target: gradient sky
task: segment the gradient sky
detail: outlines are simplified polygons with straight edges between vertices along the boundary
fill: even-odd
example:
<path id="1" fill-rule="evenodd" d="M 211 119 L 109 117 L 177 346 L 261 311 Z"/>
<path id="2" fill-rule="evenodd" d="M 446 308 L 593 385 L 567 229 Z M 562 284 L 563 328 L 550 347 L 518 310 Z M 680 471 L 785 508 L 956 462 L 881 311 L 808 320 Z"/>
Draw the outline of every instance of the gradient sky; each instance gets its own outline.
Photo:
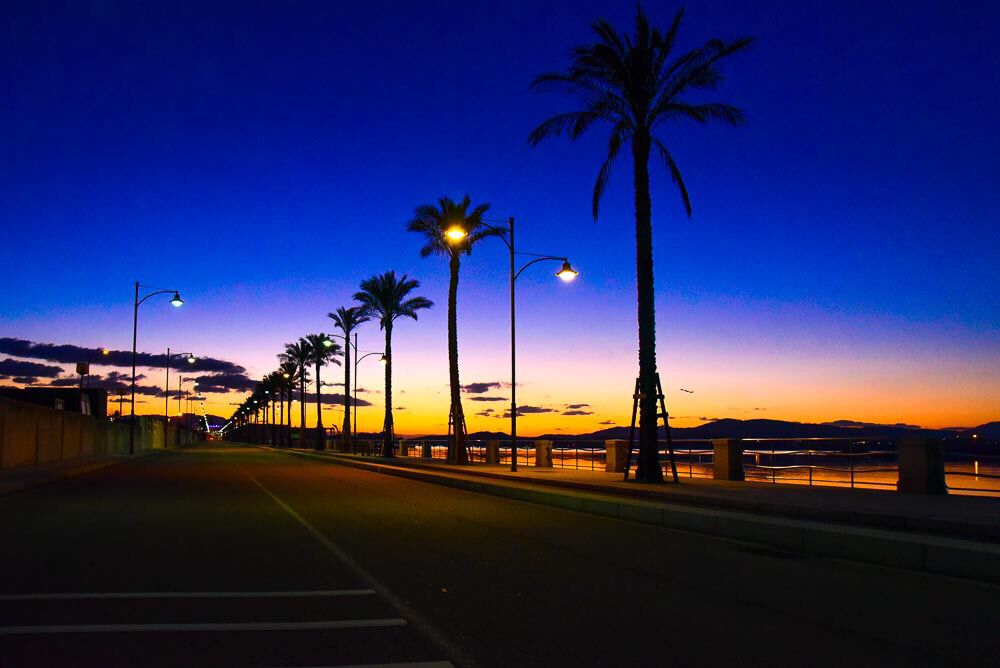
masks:
<path id="1" fill-rule="evenodd" d="M 523 433 L 592 431 L 609 422 L 627 423 L 636 364 L 634 241 L 629 164 L 621 161 L 596 226 L 590 218 L 590 193 L 608 134 L 601 128 L 576 144 L 558 140 L 531 150 L 524 138 L 547 114 L 572 107 L 570 99 L 527 89 L 534 74 L 565 66 L 569 47 L 589 39 L 588 22 L 598 15 L 630 27 L 632 2 L 237 2 L 229 3 L 37 2 L 5 2 L 0 10 L 2 75 L 0 201 L 3 248 L 0 335 L 37 341 L 130 349 L 132 281 L 178 288 L 188 302 L 181 310 L 153 300 L 142 306 L 139 348 L 156 354 L 168 346 L 239 363 L 255 378 L 272 369 L 283 343 L 310 332 L 333 330 L 325 313 L 348 303 L 361 278 L 391 268 L 418 278 L 437 308 L 395 329 L 396 430 L 406 434 L 445 432 L 447 415 L 446 262 L 417 256 L 421 241 L 403 229 L 414 207 L 444 194 L 490 202 L 495 217 L 517 216 L 522 250 L 569 255 L 582 276 L 565 286 L 543 265 L 519 280 L 519 403 L 549 410 L 518 421 Z M 742 106 L 751 120 L 746 128 L 676 126 L 663 135 L 684 172 L 695 212 L 689 221 L 667 176 L 654 168 L 653 192 L 659 363 L 675 424 L 687 426 L 715 417 L 906 422 L 931 426 L 970 426 L 1000 418 L 1000 136 L 996 129 L 1000 68 L 994 45 L 999 6 L 983 2 L 713 2 L 689 2 L 682 44 L 755 34 L 755 48 L 726 66 L 727 82 L 714 97 Z M 504 246 L 493 241 L 464 261 L 459 306 L 462 381 L 466 383 L 509 381 Z M 365 360 L 360 381 L 377 407 L 360 409 L 362 430 L 381 425 L 381 366 Z M 470 429 L 506 430 L 506 422 L 476 413 L 505 403 L 468 401 Z M 209 394 L 209 411 L 227 415 L 242 394 Z M 657 1 L 646 8 L 655 22 L 667 24 L 677 4 Z M 364 326 L 361 349 L 381 350 L 378 326 Z M 486 396 L 510 397 L 502 386 Z M 162 371 L 145 371 L 162 385 Z"/>

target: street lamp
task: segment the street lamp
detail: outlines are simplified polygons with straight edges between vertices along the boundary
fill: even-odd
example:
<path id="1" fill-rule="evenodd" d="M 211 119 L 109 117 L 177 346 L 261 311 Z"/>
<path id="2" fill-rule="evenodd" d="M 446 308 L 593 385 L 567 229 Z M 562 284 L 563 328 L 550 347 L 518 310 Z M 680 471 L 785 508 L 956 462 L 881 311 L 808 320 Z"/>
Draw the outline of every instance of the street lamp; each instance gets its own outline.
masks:
<path id="1" fill-rule="evenodd" d="M 481 219 L 482 224 L 489 229 L 502 233 L 498 236 L 509 248 L 510 274 L 509 282 L 510 296 L 510 329 L 511 365 L 511 472 L 517 472 L 517 436 L 516 425 L 517 415 L 516 392 L 516 346 L 515 307 L 515 283 L 522 272 L 530 266 L 543 261 L 562 261 L 562 267 L 555 275 L 565 282 L 570 282 L 578 276 L 579 272 L 573 269 L 568 259 L 562 256 L 544 255 L 516 251 L 514 241 L 514 217 L 509 217 L 506 229 L 496 227 Z M 449 243 L 461 243 L 468 235 L 468 231 L 460 225 L 456 224 L 449 227 L 444 234 Z M 516 255 L 526 255 L 534 258 L 517 269 L 516 262 Z"/>
<path id="2" fill-rule="evenodd" d="M 178 405 L 178 411 L 179 417 L 183 417 L 182 398 L 182 389 L 183 383 L 188 382 L 195 382 L 196 379 L 192 378 L 185 379 L 181 376 L 179 376 L 178 389 L 178 395 L 177 399 Z"/>
<path id="3" fill-rule="evenodd" d="M 197 360 L 193 353 L 171 353 L 171 350 L 168 346 L 166 354 L 166 359 L 165 398 L 165 422 L 169 422 L 169 376 L 170 362 L 173 357 L 180 357 L 187 356 L 187 362 L 190 364 L 194 364 Z"/>
<path id="4" fill-rule="evenodd" d="M 151 286 L 143 286 L 136 280 L 135 285 L 133 329 L 132 364 L 131 393 L 130 426 L 129 455 L 134 454 L 135 420 L 135 391 L 137 347 L 137 323 L 139 306 L 148 299 L 156 295 L 173 293 L 170 303 L 175 307 L 180 307 L 184 303 L 180 296 L 178 291 L 170 289 L 162 289 Z M 139 292 L 141 287 L 153 290 L 140 299 Z"/>
<path id="5" fill-rule="evenodd" d="M 361 360 L 374 355 L 380 355 L 380 362 L 384 364 L 388 361 L 383 352 L 371 352 L 358 356 L 357 337 L 355 333 L 355 344 L 354 342 L 355 358 L 353 364 L 354 377 L 353 400 L 354 405 L 353 410 L 354 415 L 353 420 L 354 432 L 358 432 L 357 413 L 357 408 L 358 366 Z"/>

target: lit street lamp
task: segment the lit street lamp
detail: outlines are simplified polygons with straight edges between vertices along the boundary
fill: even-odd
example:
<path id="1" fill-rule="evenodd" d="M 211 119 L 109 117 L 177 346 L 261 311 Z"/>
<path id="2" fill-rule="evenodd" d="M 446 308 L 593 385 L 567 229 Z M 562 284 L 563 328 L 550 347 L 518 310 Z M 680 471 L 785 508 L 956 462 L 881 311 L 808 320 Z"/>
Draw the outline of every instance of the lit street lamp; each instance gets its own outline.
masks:
<path id="1" fill-rule="evenodd" d="M 170 362 L 173 357 L 182 357 L 186 355 L 188 364 L 194 364 L 197 360 L 193 353 L 171 353 L 171 350 L 168 346 L 166 354 L 166 364 L 165 393 L 165 422 L 169 422 L 169 376 Z"/>
<path id="2" fill-rule="evenodd" d="M 170 289 L 161 289 L 150 286 L 143 286 L 136 280 L 135 285 L 133 328 L 132 363 L 131 394 L 130 425 L 129 454 L 134 454 L 135 427 L 135 391 L 137 347 L 137 323 L 139 306 L 148 299 L 156 295 L 173 293 L 170 303 L 175 307 L 180 307 L 184 303 L 180 296 L 178 291 Z M 140 299 L 139 294 L 140 287 L 154 290 Z"/>
<path id="3" fill-rule="evenodd" d="M 380 355 L 380 362 L 387 363 L 387 359 L 383 352 L 370 352 L 359 356 L 359 352 L 357 346 L 357 334 L 355 334 L 355 341 L 354 345 L 355 357 L 353 364 L 354 369 L 353 408 L 353 418 L 354 432 L 358 432 L 357 413 L 357 408 L 358 366 L 361 360 L 374 355 Z M 345 392 L 348 390 L 345 387 Z"/>
<path id="4" fill-rule="evenodd" d="M 517 436 L 516 425 L 517 415 L 516 392 L 516 339 L 515 316 L 515 283 L 522 272 L 530 266 L 543 261 L 562 261 L 562 267 L 555 275 L 565 282 L 570 282 L 578 276 L 579 272 L 573 269 L 566 257 L 519 252 L 515 250 L 514 237 L 514 217 L 509 217 L 506 222 L 507 229 L 498 228 L 486 222 L 481 222 L 486 228 L 507 233 L 499 235 L 509 249 L 510 267 L 509 287 L 510 291 L 510 329 L 511 365 L 511 472 L 517 472 Z M 443 233 L 448 241 L 454 244 L 461 243 L 468 235 L 468 231 L 456 223 Z M 519 268 L 516 265 L 516 255 L 525 255 L 535 257 Z"/>
<path id="5" fill-rule="evenodd" d="M 179 375 L 178 388 L 178 395 L 177 399 L 178 407 L 178 412 L 179 418 L 183 418 L 184 411 L 182 407 L 182 397 L 183 383 L 188 382 L 195 382 L 195 378 L 189 378 L 185 379 Z"/>

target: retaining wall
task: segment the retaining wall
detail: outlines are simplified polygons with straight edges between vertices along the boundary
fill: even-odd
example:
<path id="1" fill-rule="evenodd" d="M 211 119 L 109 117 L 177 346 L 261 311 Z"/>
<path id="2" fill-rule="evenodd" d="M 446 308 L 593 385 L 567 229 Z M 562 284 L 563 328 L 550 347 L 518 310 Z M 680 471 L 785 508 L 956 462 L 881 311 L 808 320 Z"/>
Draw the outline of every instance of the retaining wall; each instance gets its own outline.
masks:
<path id="1" fill-rule="evenodd" d="M 0 470 L 39 465 L 101 455 L 128 453 L 129 445 L 129 425 L 103 421 L 91 416 L 22 402 L 12 399 L 0 398 Z M 171 448 L 194 444 L 197 435 L 190 430 L 174 425 L 166 427 L 162 421 L 139 417 L 136 425 L 135 450 Z"/>

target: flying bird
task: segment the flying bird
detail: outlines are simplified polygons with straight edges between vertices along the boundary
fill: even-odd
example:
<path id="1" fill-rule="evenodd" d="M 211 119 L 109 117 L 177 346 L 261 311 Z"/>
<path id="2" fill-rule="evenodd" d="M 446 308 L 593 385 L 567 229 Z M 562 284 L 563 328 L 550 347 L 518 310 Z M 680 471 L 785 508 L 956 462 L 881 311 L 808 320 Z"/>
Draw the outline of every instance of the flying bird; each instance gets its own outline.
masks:
<path id="1" fill-rule="evenodd" d="M 687 393 L 694 393 L 694 391 L 692 390 L 687 389 L 683 388 L 679 388 L 680 390 L 681 391 Z"/>

